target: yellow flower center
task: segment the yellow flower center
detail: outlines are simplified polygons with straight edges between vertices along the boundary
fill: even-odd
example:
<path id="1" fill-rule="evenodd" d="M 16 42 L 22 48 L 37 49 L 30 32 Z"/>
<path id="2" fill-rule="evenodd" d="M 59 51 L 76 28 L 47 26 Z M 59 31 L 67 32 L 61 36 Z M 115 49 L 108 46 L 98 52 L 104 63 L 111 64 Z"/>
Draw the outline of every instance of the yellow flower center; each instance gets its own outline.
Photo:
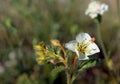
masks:
<path id="1" fill-rule="evenodd" d="M 78 47 L 77 50 L 83 54 L 85 54 L 87 46 L 88 46 L 95 41 L 95 38 L 94 37 L 92 38 L 91 39 L 88 43 L 84 44 L 82 43 L 78 43 Z"/>
<path id="2" fill-rule="evenodd" d="M 86 46 L 78 44 L 78 51 L 84 54 L 85 54 Z"/>

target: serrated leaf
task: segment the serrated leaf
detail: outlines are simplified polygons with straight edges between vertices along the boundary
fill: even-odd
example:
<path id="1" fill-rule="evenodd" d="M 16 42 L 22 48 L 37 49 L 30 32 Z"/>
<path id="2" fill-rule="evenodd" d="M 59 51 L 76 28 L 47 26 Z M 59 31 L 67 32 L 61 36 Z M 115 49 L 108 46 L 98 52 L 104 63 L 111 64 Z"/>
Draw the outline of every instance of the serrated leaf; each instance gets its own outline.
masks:
<path id="1" fill-rule="evenodd" d="M 58 74 L 59 73 L 65 69 L 65 67 L 63 66 L 58 66 L 56 67 L 52 70 L 51 75 L 52 77 L 56 78 Z"/>
<path id="2" fill-rule="evenodd" d="M 80 64 L 78 68 L 78 71 L 82 71 L 88 68 L 95 66 L 97 64 L 97 60 L 87 60 L 89 61 L 85 61 Z"/>

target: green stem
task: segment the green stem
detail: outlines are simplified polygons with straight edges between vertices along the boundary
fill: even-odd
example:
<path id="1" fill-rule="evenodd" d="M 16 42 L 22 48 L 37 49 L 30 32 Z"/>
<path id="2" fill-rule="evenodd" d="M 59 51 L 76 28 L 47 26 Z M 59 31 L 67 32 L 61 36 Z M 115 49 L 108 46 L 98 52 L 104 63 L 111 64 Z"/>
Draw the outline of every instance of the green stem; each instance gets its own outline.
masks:
<path id="1" fill-rule="evenodd" d="M 67 84 L 72 84 L 72 80 L 71 75 L 68 69 L 66 73 L 67 73 Z"/>
<path id="2" fill-rule="evenodd" d="M 97 25 L 97 29 L 98 39 L 100 43 L 103 53 L 103 56 L 104 54 L 106 65 L 108 62 L 109 57 L 108 59 L 109 56 L 106 51 L 105 47 L 103 43 L 101 32 L 100 23 L 98 20 L 95 20 L 95 21 Z M 116 71 L 114 68 L 112 71 L 111 71 L 108 65 L 106 66 L 109 68 L 108 71 L 113 77 L 114 78 L 116 82 L 118 82 Z M 116 78 L 117 79 L 115 79 L 115 78 Z"/>
<path id="3" fill-rule="evenodd" d="M 105 58 L 106 64 L 108 62 L 108 58 L 106 50 L 101 36 L 103 36 L 101 34 L 101 30 L 99 21 L 97 20 L 95 21 L 97 25 L 97 31 L 98 39 L 100 43 L 103 53 L 103 54 Z"/>
<path id="4" fill-rule="evenodd" d="M 65 60 L 67 64 L 65 65 L 67 70 L 66 69 L 67 80 L 67 84 L 72 84 L 72 76 L 70 72 L 68 61 L 68 56 L 66 56 Z"/>

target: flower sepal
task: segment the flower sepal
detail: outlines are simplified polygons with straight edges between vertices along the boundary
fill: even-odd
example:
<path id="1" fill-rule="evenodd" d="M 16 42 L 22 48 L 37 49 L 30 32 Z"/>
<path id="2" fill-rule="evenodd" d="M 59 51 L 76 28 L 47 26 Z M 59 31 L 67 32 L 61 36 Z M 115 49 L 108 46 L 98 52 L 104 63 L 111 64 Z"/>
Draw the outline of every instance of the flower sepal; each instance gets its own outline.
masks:
<path id="1" fill-rule="evenodd" d="M 99 61 L 95 59 L 89 59 L 91 60 L 82 61 L 79 65 L 77 70 L 79 71 L 79 72 L 91 67 L 94 67 L 97 63 L 98 65 Z"/>

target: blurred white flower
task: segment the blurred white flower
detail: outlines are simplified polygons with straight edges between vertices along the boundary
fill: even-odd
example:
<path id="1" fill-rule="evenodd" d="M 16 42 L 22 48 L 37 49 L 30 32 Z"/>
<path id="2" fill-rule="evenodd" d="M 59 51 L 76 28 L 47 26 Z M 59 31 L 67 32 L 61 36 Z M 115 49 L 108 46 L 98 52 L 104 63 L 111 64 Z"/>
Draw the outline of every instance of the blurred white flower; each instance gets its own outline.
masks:
<path id="1" fill-rule="evenodd" d="M 96 38 L 91 38 L 88 33 L 81 33 L 76 36 L 76 40 L 71 41 L 65 44 L 65 47 L 74 52 L 77 54 L 79 60 L 86 60 L 90 58 L 88 56 L 96 53 L 100 52 L 100 51 L 97 45 L 94 43 L 95 39 Z"/>
<path id="2" fill-rule="evenodd" d="M 8 67 L 13 67 L 17 65 L 17 60 L 7 60 L 9 61 L 5 61 L 5 66 Z"/>
<path id="3" fill-rule="evenodd" d="M 8 55 L 9 59 L 12 60 L 16 59 L 16 55 L 15 51 L 11 51 Z"/>
<path id="4" fill-rule="evenodd" d="M 92 0 L 90 4 L 88 6 L 87 10 L 85 11 L 85 15 L 87 15 L 91 17 L 92 19 L 97 17 L 98 15 L 102 15 L 104 12 L 108 10 L 108 5 L 103 3 L 98 2 L 100 1 Z"/>
<path id="5" fill-rule="evenodd" d="M 0 74 L 4 73 L 5 72 L 5 68 L 1 65 L 0 66 Z"/>
<path id="6" fill-rule="evenodd" d="M 12 67 L 13 66 L 11 61 L 5 61 L 5 66 L 8 67 Z"/>

